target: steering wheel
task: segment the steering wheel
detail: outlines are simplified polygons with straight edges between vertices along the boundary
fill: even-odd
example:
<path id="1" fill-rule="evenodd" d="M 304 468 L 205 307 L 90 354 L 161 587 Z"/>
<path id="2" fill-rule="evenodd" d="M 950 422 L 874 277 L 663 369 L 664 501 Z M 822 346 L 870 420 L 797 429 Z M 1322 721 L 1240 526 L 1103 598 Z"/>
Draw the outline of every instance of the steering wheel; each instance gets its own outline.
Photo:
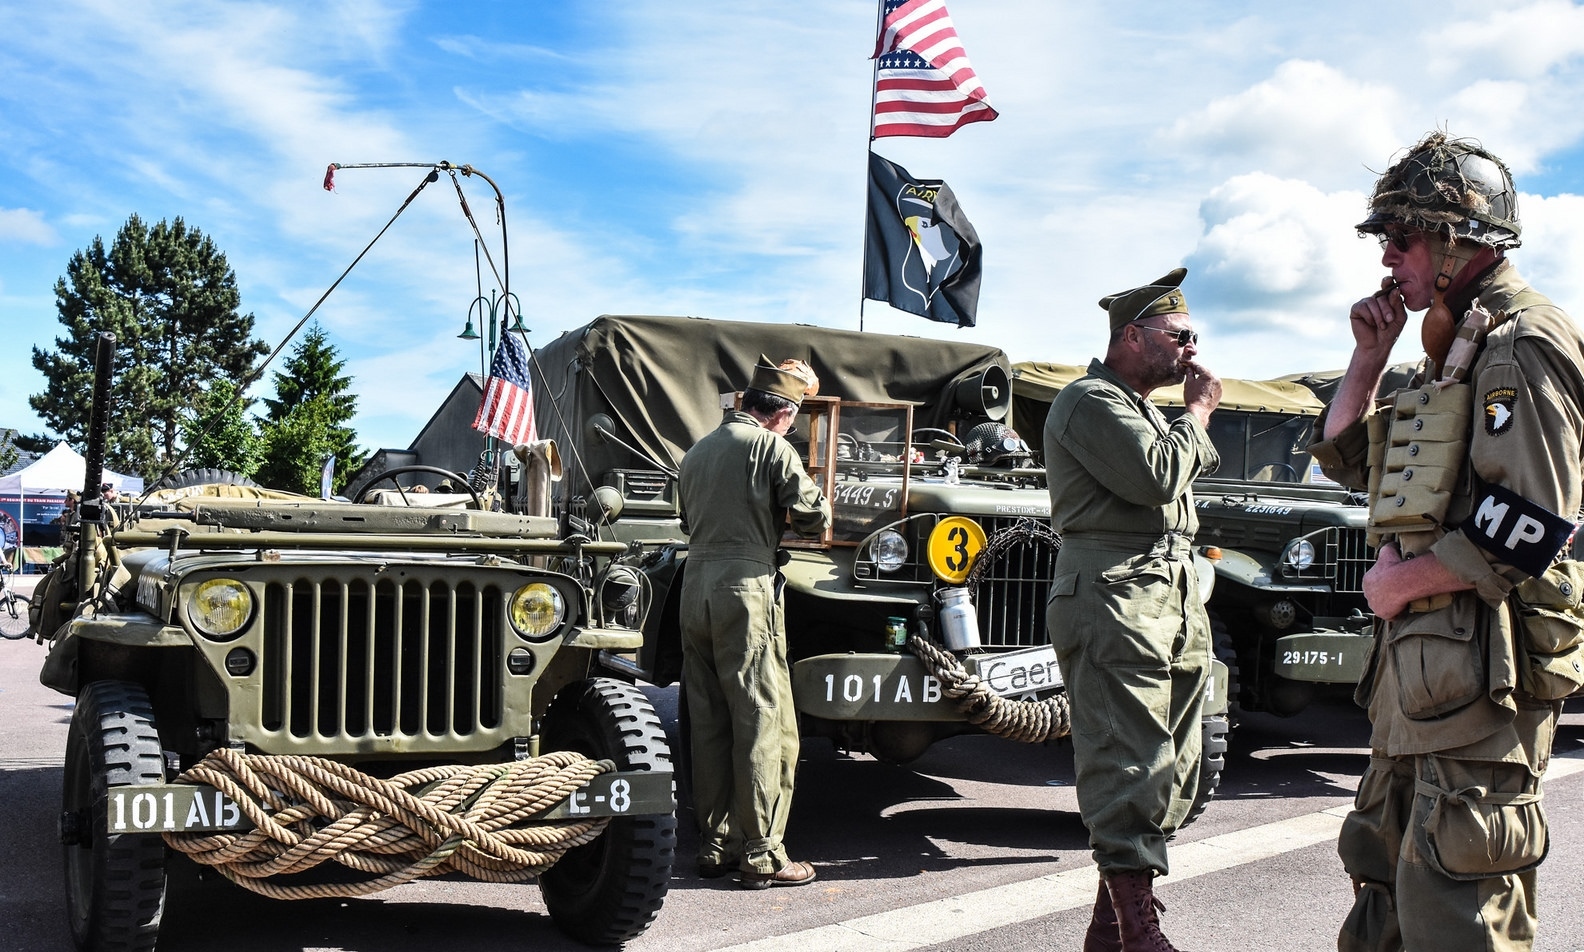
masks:
<path id="1" fill-rule="evenodd" d="M 921 436 L 936 435 L 954 447 L 963 448 L 964 444 L 953 434 L 949 431 L 941 428 L 931 427 L 920 427 L 911 432 L 911 441 L 916 444 L 921 442 L 932 443 L 933 439 L 921 440 Z"/>
<path id="2" fill-rule="evenodd" d="M 1261 473 L 1268 472 L 1267 481 L 1275 482 L 1282 481 L 1299 482 L 1297 471 L 1293 465 L 1283 462 L 1272 462 L 1263 465 L 1256 472 Z M 1290 478 L 1286 480 L 1279 479 L 1284 474 Z"/>
<path id="3" fill-rule="evenodd" d="M 451 481 L 454 486 L 459 486 L 471 496 L 472 507 L 479 510 L 486 508 L 481 497 L 470 485 L 464 475 L 439 467 L 424 465 L 408 465 L 383 471 L 374 476 L 359 493 L 354 503 L 363 503 L 375 487 L 388 479 L 401 495 L 404 501 L 408 501 L 407 491 L 397 483 L 395 477 L 414 472 L 437 474 Z"/>

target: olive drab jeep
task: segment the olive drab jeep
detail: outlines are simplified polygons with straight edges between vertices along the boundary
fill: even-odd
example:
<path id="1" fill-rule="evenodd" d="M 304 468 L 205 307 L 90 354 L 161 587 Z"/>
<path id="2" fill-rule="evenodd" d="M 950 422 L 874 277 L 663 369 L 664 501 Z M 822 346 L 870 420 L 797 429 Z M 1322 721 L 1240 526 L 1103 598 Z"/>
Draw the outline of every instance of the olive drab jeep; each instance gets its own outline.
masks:
<path id="1" fill-rule="evenodd" d="M 1323 477 L 1307 452 L 1318 418 L 1339 374 L 1314 374 L 1269 381 L 1223 379 L 1223 400 L 1211 418 L 1208 432 L 1221 457 L 1220 468 L 1197 479 L 1193 487 L 1200 526 L 1195 545 L 1212 557 L 1217 581 L 1208 604 L 1218 657 L 1227 664 L 1233 684 L 1230 700 L 1236 708 L 1285 716 L 1297 714 L 1320 696 L 1350 696 L 1363 671 L 1372 641 L 1372 618 L 1362 591 L 1362 578 L 1375 558 L 1364 537 L 1368 511 L 1364 497 Z M 1056 391 L 1082 374 L 1082 367 L 1042 362 L 1020 362 L 1014 366 L 1014 418 L 1037 445 L 1042 439 L 1044 419 Z M 1181 386 L 1158 389 L 1150 397 L 1169 418 L 1184 412 Z"/>
<path id="2" fill-rule="evenodd" d="M 302 818 L 308 800 L 287 795 L 310 777 L 329 776 L 326 804 L 387 790 L 394 777 L 435 776 L 410 782 L 414 799 L 449 783 L 475 785 L 444 804 L 364 808 L 363 818 L 412 809 L 434 828 L 415 834 L 422 861 L 411 865 L 379 856 L 319 869 L 313 887 L 285 885 L 265 894 L 291 898 L 351 876 L 363 893 L 372 885 L 438 872 L 481 873 L 448 858 L 494 850 L 475 865 L 496 881 L 538 881 L 549 915 L 570 935 L 595 944 L 618 943 L 642 933 L 664 902 L 676 842 L 670 752 L 659 720 L 645 696 L 632 685 L 600 675 L 592 660 L 600 651 L 638 648 L 645 604 L 641 575 L 625 564 L 626 545 L 591 540 L 576 521 L 488 510 L 476 491 L 457 509 L 324 500 L 259 489 L 222 472 L 204 471 L 164 481 L 136 502 L 115 508 L 85 504 L 74 552 L 42 583 L 33 608 L 49 649 L 40 680 L 77 700 L 67 739 L 60 834 L 65 856 L 67 910 L 75 943 L 84 950 L 153 948 L 164 904 L 171 845 L 193 855 L 205 836 L 251 828 L 308 842 L 326 833 L 324 819 Z M 259 782 L 257 803 L 220 781 L 176 782 L 179 775 L 213 776 L 217 758 Z M 560 786 L 530 788 L 535 801 L 491 785 L 543 764 Z M 547 859 L 518 861 L 533 842 L 558 843 Z"/>
<path id="3" fill-rule="evenodd" d="M 1023 441 L 1005 423 L 1010 401 L 1010 365 L 1003 351 L 991 346 L 812 327 L 683 318 L 606 315 L 538 349 L 533 384 L 542 431 L 583 446 L 583 470 L 568 469 L 558 488 L 563 505 L 585 499 L 621 513 L 605 537 L 643 545 L 645 575 L 655 594 L 641 649 L 601 651 L 607 669 L 663 686 L 679 681 L 682 657 L 678 610 L 687 551 L 678 502 L 677 472 L 684 452 L 720 424 L 723 410 L 735 407 L 759 357 L 805 359 L 819 376 L 819 393 L 804 400 L 789 439 L 833 505 L 834 524 L 822 539 L 783 538 L 787 647 L 801 732 L 897 765 L 912 762 L 938 739 L 987 730 L 1029 741 L 1056 735 L 979 726 L 964 709 L 993 702 L 1014 718 L 1062 696 L 1062 681 L 1045 627 L 1045 606 L 1059 541 L 1049 529 L 1049 499 L 1044 477 Z M 1217 784 L 1225 747 L 1225 671 L 1217 669 L 1205 724 L 1204 797 Z M 993 697 L 966 704 L 955 692 L 963 682 Z"/>

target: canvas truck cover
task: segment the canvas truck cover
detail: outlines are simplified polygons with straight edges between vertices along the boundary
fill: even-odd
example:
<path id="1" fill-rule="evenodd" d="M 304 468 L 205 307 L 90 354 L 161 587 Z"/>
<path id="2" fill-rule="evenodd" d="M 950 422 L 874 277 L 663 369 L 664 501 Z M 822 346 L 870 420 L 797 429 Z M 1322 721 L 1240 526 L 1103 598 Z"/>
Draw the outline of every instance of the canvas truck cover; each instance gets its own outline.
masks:
<path id="1" fill-rule="evenodd" d="M 604 315 L 540 348 L 534 354 L 533 387 L 540 435 L 581 452 L 587 475 L 595 480 L 610 468 L 650 466 L 627 450 L 595 435 L 588 421 L 597 413 L 609 416 L 615 436 L 675 473 L 686 450 L 719 425 L 722 416 L 720 394 L 743 390 L 761 353 L 776 362 L 792 357 L 808 361 L 820 379 L 819 395 L 852 401 L 914 404 L 913 427 L 947 427 L 958 386 L 995 365 L 1006 375 L 1011 369 L 1004 351 L 988 345 L 841 330 L 806 325 L 746 322 L 685 317 Z M 570 453 L 563 488 L 572 493 L 582 492 L 589 482 Z"/>
<path id="2" fill-rule="evenodd" d="M 1037 451 L 1042 449 L 1045 418 L 1057 392 L 1086 373 L 1088 367 L 1038 361 L 1025 361 L 1013 364 L 1013 427 Z M 1275 413 L 1317 417 L 1326 406 L 1312 388 L 1296 377 L 1261 381 L 1223 378 L 1222 408 L 1245 411 L 1266 411 Z M 1152 391 L 1150 401 L 1160 406 L 1181 408 L 1184 404 L 1183 391 L 1181 384 Z"/>

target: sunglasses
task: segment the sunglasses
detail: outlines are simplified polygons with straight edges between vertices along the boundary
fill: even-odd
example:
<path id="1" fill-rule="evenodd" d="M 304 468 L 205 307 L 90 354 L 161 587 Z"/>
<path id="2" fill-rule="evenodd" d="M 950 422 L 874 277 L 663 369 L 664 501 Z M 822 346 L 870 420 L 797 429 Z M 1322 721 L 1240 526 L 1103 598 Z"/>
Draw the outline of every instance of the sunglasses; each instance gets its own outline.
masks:
<path id="1" fill-rule="evenodd" d="M 1389 243 L 1400 252 L 1406 253 L 1410 249 L 1411 232 L 1396 228 L 1383 229 L 1376 237 L 1382 249 Z"/>
<path id="2" fill-rule="evenodd" d="M 1197 344 L 1199 337 L 1197 333 L 1189 329 L 1175 330 L 1145 325 L 1134 325 L 1140 328 L 1173 335 L 1177 346 L 1184 347 Z"/>

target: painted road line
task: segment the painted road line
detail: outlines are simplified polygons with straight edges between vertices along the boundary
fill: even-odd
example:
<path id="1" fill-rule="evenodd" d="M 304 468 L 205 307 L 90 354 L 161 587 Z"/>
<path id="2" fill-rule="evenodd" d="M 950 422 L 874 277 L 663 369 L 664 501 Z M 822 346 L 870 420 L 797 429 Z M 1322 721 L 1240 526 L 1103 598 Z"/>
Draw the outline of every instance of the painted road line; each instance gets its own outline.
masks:
<path id="1" fill-rule="evenodd" d="M 1087 867 L 938 900 L 728 947 L 718 952 L 861 952 L 895 952 L 944 944 L 961 938 L 1092 904 L 1098 885 L 1096 868 Z M 1352 801 L 1344 798 L 1325 810 L 1171 847 L 1171 875 L 1160 882 L 1164 886 L 1335 840 Z M 1554 756 L 1546 780 L 1557 781 L 1584 771 L 1584 755 Z"/>

